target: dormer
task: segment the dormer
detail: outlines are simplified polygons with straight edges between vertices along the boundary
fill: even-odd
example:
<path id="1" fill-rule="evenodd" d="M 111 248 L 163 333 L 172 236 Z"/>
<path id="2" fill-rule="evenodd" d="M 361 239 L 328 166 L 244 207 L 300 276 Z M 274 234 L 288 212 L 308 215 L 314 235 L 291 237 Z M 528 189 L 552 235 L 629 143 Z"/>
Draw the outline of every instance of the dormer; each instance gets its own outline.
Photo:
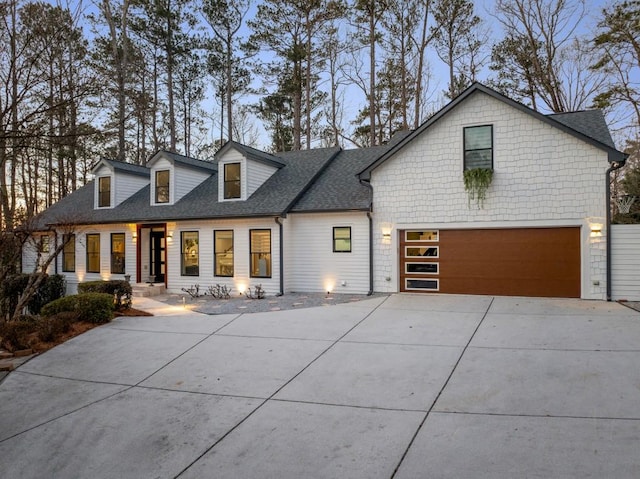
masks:
<path id="1" fill-rule="evenodd" d="M 160 151 L 151 158 L 147 164 L 151 175 L 150 204 L 159 206 L 174 204 L 217 171 L 215 163 L 200 160 L 166 151 Z"/>
<path id="2" fill-rule="evenodd" d="M 281 167 L 286 166 L 279 159 L 273 155 L 246 146 L 230 140 L 215 154 L 218 164 L 218 202 L 235 201 L 242 201 L 246 200 Z"/>
<path id="3" fill-rule="evenodd" d="M 92 168 L 92 172 L 95 178 L 94 205 L 94 209 L 105 209 L 114 208 L 144 187 L 149 183 L 149 172 L 147 168 L 119 161 L 109 160 L 103 159 Z"/>

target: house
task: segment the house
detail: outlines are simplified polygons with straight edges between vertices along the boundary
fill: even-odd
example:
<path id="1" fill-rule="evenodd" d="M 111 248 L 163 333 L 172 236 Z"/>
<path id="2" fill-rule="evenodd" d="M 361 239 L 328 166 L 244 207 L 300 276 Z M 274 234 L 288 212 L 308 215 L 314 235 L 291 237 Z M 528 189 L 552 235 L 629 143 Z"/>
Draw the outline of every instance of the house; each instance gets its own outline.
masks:
<path id="1" fill-rule="evenodd" d="M 215 162 L 206 162 L 161 150 L 143 167 L 103 159 L 93 168 L 94 180 L 45 211 L 37 219 L 38 229 L 54 243 L 61 241 L 58 223 L 72 215 L 78 226 L 52 269 L 66 275 L 70 292 L 75 290 L 79 281 L 131 277 L 136 283 L 159 282 L 175 293 L 192 285 L 228 285 L 237 293 L 261 283 L 268 293 L 333 291 L 348 293 L 389 292 L 452 293 L 607 298 L 607 175 L 611 168 L 623 165 L 626 156 L 615 148 L 600 110 L 544 116 L 480 84 L 475 84 L 413 132 L 395 137 L 388 145 L 354 150 L 331 148 L 271 154 L 229 141 L 216 155 Z M 482 167 L 494 171 L 482 208 L 469 201 L 462 178 L 465 169 Z M 34 255 L 24 252 L 25 271 Z"/>

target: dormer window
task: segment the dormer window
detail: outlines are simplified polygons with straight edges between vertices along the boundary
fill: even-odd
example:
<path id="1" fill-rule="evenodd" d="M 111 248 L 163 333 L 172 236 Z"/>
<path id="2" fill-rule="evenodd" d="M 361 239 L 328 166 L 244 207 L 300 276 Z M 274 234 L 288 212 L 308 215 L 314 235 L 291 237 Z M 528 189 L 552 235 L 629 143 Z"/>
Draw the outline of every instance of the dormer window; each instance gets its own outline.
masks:
<path id="1" fill-rule="evenodd" d="M 168 203 L 170 200 L 170 170 L 161 170 L 155 172 L 155 203 Z"/>
<path id="2" fill-rule="evenodd" d="M 98 177 L 98 207 L 111 207 L 111 176 Z"/>
<path id="3" fill-rule="evenodd" d="M 224 165 L 224 199 L 236 199 L 241 197 L 241 163 L 229 163 Z"/>

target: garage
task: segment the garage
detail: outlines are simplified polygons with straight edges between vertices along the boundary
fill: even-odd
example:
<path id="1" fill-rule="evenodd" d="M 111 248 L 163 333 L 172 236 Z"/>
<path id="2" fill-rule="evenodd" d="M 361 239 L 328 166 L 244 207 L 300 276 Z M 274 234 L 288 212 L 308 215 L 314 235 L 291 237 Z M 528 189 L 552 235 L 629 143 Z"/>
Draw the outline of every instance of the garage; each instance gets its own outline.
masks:
<path id="1" fill-rule="evenodd" d="M 555 227 L 551 228 L 486 229 L 400 230 L 400 290 L 404 292 L 499 295 L 541 297 L 570 297 L 579 298 L 581 294 L 581 280 L 580 227 Z"/>

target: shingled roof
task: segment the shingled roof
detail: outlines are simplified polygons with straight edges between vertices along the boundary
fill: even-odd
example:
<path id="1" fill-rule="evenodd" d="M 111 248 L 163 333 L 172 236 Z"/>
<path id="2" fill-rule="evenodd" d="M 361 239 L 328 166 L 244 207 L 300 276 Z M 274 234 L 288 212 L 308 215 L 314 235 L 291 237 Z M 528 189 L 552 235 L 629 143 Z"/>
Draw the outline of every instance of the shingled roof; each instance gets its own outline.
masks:
<path id="1" fill-rule="evenodd" d="M 605 120 L 602 110 L 588 110 L 582 111 L 553 114 L 547 116 L 601 143 L 611 147 L 616 148 Z"/>
<path id="2" fill-rule="evenodd" d="M 150 185 L 146 186 L 116 207 L 107 209 L 94 209 L 94 185 L 93 181 L 58 202 L 39 215 L 36 219 L 37 228 L 44 229 L 48 225 L 69 221 L 72 217 L 77 223 L 88 224 L 168 221 L 196 219 L 279 216 L 286 214 L 303 196 L 337 155 L 341 152 L 341 148 L 328 148 L 284 153 L 277 159 L 284 166 L 277 171 L 245 201 L 218 202 L 218 178 L 215 172 L 208 178 L 173 205 L 154 206 L 150 204 Z"/>

